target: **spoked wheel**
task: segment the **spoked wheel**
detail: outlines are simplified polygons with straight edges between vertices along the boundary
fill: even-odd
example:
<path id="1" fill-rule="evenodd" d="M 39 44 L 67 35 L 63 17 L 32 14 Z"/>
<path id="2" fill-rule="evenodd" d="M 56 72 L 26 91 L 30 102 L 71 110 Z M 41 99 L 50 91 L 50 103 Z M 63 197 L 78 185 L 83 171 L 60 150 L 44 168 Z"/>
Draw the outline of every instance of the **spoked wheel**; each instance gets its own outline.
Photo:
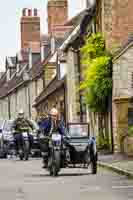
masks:
<path id="1" fill-rule="evenodd" d="M 95 154 L 93 150 L 93 148 L 90 152 L 90 158 L 91 172 L 93 174 L 97 174 L 97 153 Z"/>
<path id="2" fill-rule="evenodd" d="M 55 164 L 53 164 L 52 167 L 52 174 L 54 177 L 58 176 L 58 170 Z"/>
<path id="3" fill-rule="evenodd" d="M 50 175 L 55 177 L 58 176 L 58 173 L 60 169 L 60 152 L 59 151 L 55 151 L 53 157 L 53 159 L 52 157 L 50 161 L 51 163 L 49 168 L 50 174 Z"/>
<path id="4" fill-rule="evenodd" d="M 97 160 L 95 159 L 93 159 L 90 164 L 91 166 L 91 173 L 93 174 L 97 174 Z"/>
<path id="5" fill-rule="evenodd" d="M 90 147 L 90 151 L 89 149 L 85 154 L 84 160 L 84 164 L 85 168 L 89 168 L 88 167 L 91 169 L 91 173 L 93 174 L 97 174 L 97 151 L 95 154 L 94 150 L 93 145 Z"/>
<path id="6" fill-rule="evenodd" d="M 29 141 L 25 141 L 24 144 L 24 156 L 25 160 L 28 160 L 29 158 L 29 150 L 30 148 Z"/>
<path id="7" fill-rule="evenodd" d="M 22 149 L 20 149 L 19 152 L 19 156 L 20 160 L 23 160 L 24 158 L 24 154 Z"/>

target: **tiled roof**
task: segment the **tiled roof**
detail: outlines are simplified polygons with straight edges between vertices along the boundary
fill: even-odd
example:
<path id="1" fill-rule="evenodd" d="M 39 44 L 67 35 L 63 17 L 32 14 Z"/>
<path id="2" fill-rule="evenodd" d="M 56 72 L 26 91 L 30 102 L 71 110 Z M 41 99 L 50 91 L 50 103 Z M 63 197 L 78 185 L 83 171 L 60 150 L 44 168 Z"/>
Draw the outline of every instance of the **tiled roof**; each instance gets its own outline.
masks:
<path id="1" fill-rule="evenodd" d="M 12 92 L 15 88 L 20 86 L 21 84 L 22 86 L 25 81 L 23 79 L 23 73 L 22 73 L 18 76 L 16 72 L 15 77 L 14 75 L 13 79 L 12 79 L 7 82 L 6 81 L 6 74 L 5 72 L 5 76 L 2 77 L 2 79 L 0 79 L 0 98 L 2 98 L 8 95 L 8 93 Z M 45 63 L 46 64 L 49 60 L 49 57 L 50 59 L 52 55 L 50 53 L 49 56 L 46 58 L 44 63 L 41 63 L 40 59 L 33 63 L 33 67 L 29 70 L 29 73 L 31 80 L 37 78 L 37 77 L 42 75 L 43 71 L 43 67 Z M 24 68 L 25 64 L 26 63 L 20 65 L 23 65 L 22 69 Z"/>
<path id="2" fill-rule="evenodd" d="M 5 72 L 0 72 L 0 78 L 2 78 L 2 76 L 3 76 Z"/>
<path id="3" fill-rule="evenodd" d="M 13 76 L 15 77 L 7 82 L 4 82 L 4 83 L 0 89 L 0 98 L 7 96 L 7 94 L 11 92 L 11 90 L 15 88 L 17 86 L 19 86 L 17 85 L 23 82 L 22 76 L 17 76 L 19 77 L 15 76 Z"/>
<path id="4" fill-rule="evenodd" d="M 74 27 L 81 23 L 82 20 L 86 13 L 86 10 L 88 9 L 85 9 L 72 18 L 65 23 L 66 26 L 74 26 Z"/>
<path id="5" fill-rule="evenodd" d="M 4 74 L 0 80 L 0 98 L 2 98 L 6 96 L 11 92 L 17 87 L 18 87 L 24 83 L 23 78 L 23 73 L 21 73 L 18 77 L 17 72 L 12 79 L 7 82 L 6 81 L 6 73 Z M 29 71 L 29 73 L 31 80 L 36 78 L 42 75 L 43 71 L 43 66 L 48 63 L 49 59 L 54 55 L 51 55 L 50 48 L 50 40 L 48 36 L 47 38 L 48 43 L 49 41 L 49 48 L 47 52 L 47 54 L 45 58 L 44 62 L 41 62 L 39 57 L 38 54 L 34 54 L 34 59 L 32 60 L 33 62 L 33 66 Z M 28 59 L 29 59 L 28 55 L 28 51 L 26 50 L 21 50 L 21 51 L 18 56 L 18 60 L 21 64 L 21 71 L 26 63 L 27 63 L 28 66 Z M 62 44 L 63 40 L 62 38 L 56 38 L 56 48 L 57 48 Z M 45 34 L 45 38 L 46 40 L 46 36 Z M 13 61 L 14 63 L 14 60 Z"/>
<path id="6" fill-rule="evenodd" d="M 44 54 L 44 60 L 45 62 L 45 58 L 46 60 L 49 55 L 51 51 L 51 39 L 49 35 L 42 35 L 41 38 L 41 44 L 44 45 L 45 45 Z M 55 37 L 55 48 L 58 49 L 62 44 L 64 40 L 64 38 L 60 37 L 62 38 L 58 37 Z"/>
<path id="7" fill-rule="evenodd" d="M 81 12 L 78 16 L 73 19 L 78 19 L 75 24 L 77 24 L 71 32 L 61 47 L 62 50 L 66 51 L 68 48 L 72 43 L 74 44 L 77 39 L 78 43 L 78 47 L 79 47 L 81 43 L 82 46 L 82 36 L 86 34 L 86 30 L 92 19 L 95 15 L 95 3 L 93 6 Z M 78 20 L 78 24 L 77 22 Z"/>

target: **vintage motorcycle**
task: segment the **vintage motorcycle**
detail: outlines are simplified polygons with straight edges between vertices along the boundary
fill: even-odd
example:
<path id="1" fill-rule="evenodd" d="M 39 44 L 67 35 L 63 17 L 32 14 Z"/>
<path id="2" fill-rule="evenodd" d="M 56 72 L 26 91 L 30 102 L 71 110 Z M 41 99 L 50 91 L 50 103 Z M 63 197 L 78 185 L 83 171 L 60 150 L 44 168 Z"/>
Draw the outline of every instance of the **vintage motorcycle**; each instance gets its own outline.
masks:
<path id="1" fill-rule="evenodd" d="M 57 132 L 55 133 L 53 132 L 49 140 L 49 148 L 48 163 L 48 169 L 50 173 L 50 175 L 57 176 L 59 171 L 60 171 L 61 165 L 61 158 L 62 144 L 62 140 L 61 135 Z"/>
<path id="2" fill-rule="evenodd" d="M 19 156 L 20 160 L 24 160 L 22 159 L 28 160 L 29 159 L 30 147 L 29 137 L 28 133 L 29 135 L 29 130 L 28 129 L 24 129 L 21 131 L 22 139 L 22 144 L 19 144 L 19 148 L 18 153 L 19 151 Z"/>
<path id="3" fill-rule="evenodd" d="M 50 138 L 49 136 L 49 146 L 48 161 L 48 165 L 47 169 L 49 170 L 51 176 L 57 176 L 61 168 L 72 167 L 76 167 L 77 164 L 79 166 L 77 167 L 82 167 L 87 168 L 91 165 L 91 173 L 96 175 L 97 171 L 97 157 L 96 141 L 94 137 L 89 137 L 89 129 L 88 124 L 82 123 L 83 124 L 76 123 L 71 124 L 73 123 L 69 124 L 68 125 L 68 131 L 66 135 L 62 137 L 58 132 L 54 133 L 53 132 Z"/>

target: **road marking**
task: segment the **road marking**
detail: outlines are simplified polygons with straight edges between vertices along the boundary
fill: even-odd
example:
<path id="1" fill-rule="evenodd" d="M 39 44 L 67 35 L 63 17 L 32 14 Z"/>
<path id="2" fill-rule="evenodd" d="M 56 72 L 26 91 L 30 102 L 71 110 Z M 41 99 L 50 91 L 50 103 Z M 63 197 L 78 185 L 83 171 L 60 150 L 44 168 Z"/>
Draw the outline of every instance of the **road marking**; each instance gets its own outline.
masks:
<path id="1" fill-rule="evenodd" d="M 112 186 L 112 189 L 132 189 L 133 187 L 133 185 L 129 186 Z"/>
<path id="2" fill-rule="evenodd" d="M 101 189 L 101 187 L 99 186 L 89 186 L 91 187 L 80 188 L 80 191 L 83 192 L 89 192 L 100 191 Z"/>

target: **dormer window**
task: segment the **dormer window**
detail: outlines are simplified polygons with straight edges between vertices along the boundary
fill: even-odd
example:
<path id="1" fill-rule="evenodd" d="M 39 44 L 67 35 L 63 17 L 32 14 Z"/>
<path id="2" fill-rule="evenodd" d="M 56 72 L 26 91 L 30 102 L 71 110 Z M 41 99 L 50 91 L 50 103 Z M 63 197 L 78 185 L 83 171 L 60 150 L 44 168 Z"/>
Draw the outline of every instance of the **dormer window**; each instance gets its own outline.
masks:
<path id="1" fill-rule="evenodd" d="M 19 64 L 17 64 L 17 72 L 18 74 L 20 69 L 19 68 Z"/>
<path id="2" fill-rule="evenodd" d="M 53 36 L 51 39 L 51 54 L 54 54 L 55 50 L 55 38 Z"/>
<path id="3" fill-rule="evenodd" d="M 8 69 L 6 73 L 7 81 L 11 80 L 10 79 L 10 69 Z"/>
<path id="4" fill-rule="evenodd" d="M 58 78 L 59 80 L 63 79 L 67 72 L 67 68 L 66 55 L 61 51 L 62 52 L 58 51 L 58 63 L 57 67 L 58 65 L 57 69 L 58 73 Z"/>

